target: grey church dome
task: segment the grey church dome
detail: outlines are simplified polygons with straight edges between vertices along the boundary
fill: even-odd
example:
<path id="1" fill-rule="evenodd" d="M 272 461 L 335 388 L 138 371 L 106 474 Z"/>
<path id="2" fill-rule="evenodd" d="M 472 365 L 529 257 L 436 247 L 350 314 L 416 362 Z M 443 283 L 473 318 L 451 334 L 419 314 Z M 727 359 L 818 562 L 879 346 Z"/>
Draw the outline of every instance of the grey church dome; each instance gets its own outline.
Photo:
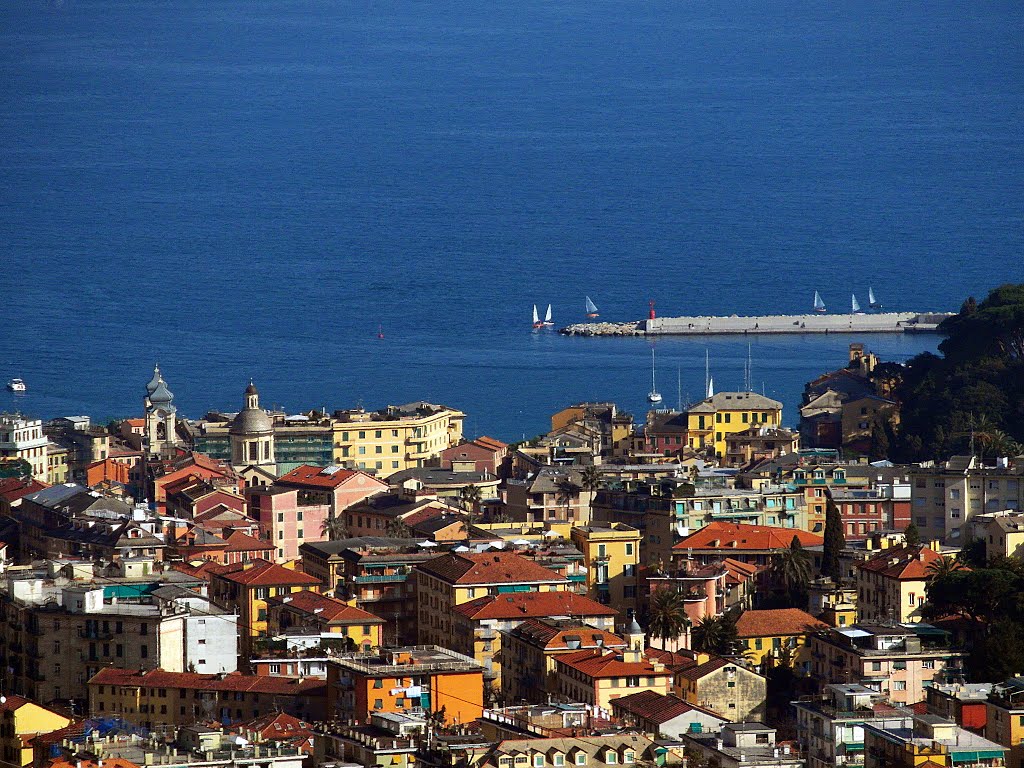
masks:
<path id="1" fill-rule="evenodd" d="M 237 414 L 229 429 L 230 434 L 240 435 L 263 434 L 273 432 L 273 425 L 271 419 L 266 412 L 258 408 L 246 408 Z"/>
<path id="2" fill-rule="evenodd" d="M 156 388 L 150 393 L 149 398 L 152 405 L 157 406 L 169 406 L 173 401 L 173 395 L 168 388 L 166 383 L 161 377 L 158 381 Z"/>

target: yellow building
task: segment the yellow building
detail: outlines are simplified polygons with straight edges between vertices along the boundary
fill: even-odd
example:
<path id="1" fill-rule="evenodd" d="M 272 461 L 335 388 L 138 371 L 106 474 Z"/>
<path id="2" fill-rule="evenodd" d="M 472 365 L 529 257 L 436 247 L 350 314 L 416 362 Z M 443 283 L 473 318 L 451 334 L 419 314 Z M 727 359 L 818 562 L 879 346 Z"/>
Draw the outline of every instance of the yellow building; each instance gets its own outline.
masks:
<path id="1" fill-rule="evenodd" d="M 419 614 L 418 637 L 420 643 L 459 647 L 459 640 L 472 643 L 473 638 L 454 638 L 452 608 L 479 597 L 506 593 L 559 591 L 568 589 L 569 579 L 536 563 L 532 560 L 512 552 L 457 553 L 451 552 L 416 566 L 415 573 L 417 606 Z"/>
<path id="2" fill-rule="evenodd" d="M 628 455 L 633 434 L 633 422 L 631 414 L 619 412 L 616 405 L 611 402 L 584 402 L 572 405 L 552 415 L 551 420 L 551 432 L 555 433 L 573 427 L 582 428 L 600 435 L 601 448 L 616 457 Z"/>
<path id="3" fill-rule="evenodd" d="M 349 605 L 340 600 L 303 589 L 283 596 L 268 598 L 266 602 L 268 613 L 267 623 L 268 633 L 272 636 L 288 630 L 302 630 L 323 635 L 335 635 L 348 641 L 349 651 L 358 649 L 367 652 L 382 645 L 382 631 L 386 621 L 371 613 Z"/>
<path id="4" fill-rule="evenodd" d="M 690 447 L 698 450 L 712 445 L 716 455 L 724 457 L 726 453 L 726 435 L 761 426 L 776 428 L 781 427 L 783 403 L 752 392 L 720 392 L 691 407 L 687 413 L 688 440 Z"/>
<path id="5" fill-rule="evenodd" d="M 749 610 L 740 615 L 736 622 L 737 637 L 741 644 L 741 650 L 745 649 L 744 657 L 763 671 L 777 665 L 780 659 L 788 657 L 794 672 L 798 675 L 808 675 L 810 671 L 810 650 L 806 646 L 808 634 L 827 627 L 824 623 L 804 611 L 794 608 L 781 609 Z"/>
<path id="6" fill-rule="evenodd" d="M 572 527 L 570 537 L 573 545 L 583 553 L 589 596 L 601 603 L 613 605 L 623 612 L 636 607 L 638 587 L 638 572 L 641 535 L 639 530 L 623 523 L 611 522 Z"/>
<path id="7" fill-rule="evenodd" d="M 857 602 L 858 621 L 863 622 L 895 621 L 901 623 L 914 623 L 922 621 L 927 588 L 931 573 L 930 568 L 942 563 L 943 556 L 930 545 L 920 544 L 890 547 L 881 551 L 867 560 L 856 564 L 858 597 Z"/>
<path id="8" fill-rule="evenodd" d="M 29 740 L 38 735 L 50 733 L 71 724 L 71 719 L 23 697 L 8 693 L 0 700 L 0 716 L 2 720 L 0 727 L 0 746 L 2 746 L 2 762 L 7 766 L 26 766 L 33 764 L 33 748 Z"/>
<path id="9" fill-rule="evenodd" d="M 426 461 L 440 456 L 441 452 L 462 441 L 464 413 L 449 407 L 422 402 L 417 402 L 399 406 L 391 406 L 380 411 L 368 412 L 361 409 L 337 412 L 333 422 L 334 461 L 338 463 L 378 472 L 384 476 L 403 470 L 425 466 Z"/>
<path id="10" fill-rule="evenodd" d="M 46 448 L 47 462 L 47 467 L 46 482 L 51 485 L 57 485 L 67 482 L 68 472 L 69 450 L 61 445 L 49 441 Z"/>
<path id="11" fill-rule="evenodd" d="M 249 632 L 240 632 L 240 649 L 244 656 L 251 652 L 253 638 L 267 636 L 267 625 L 268 599 L 273 596 L 280 597 L 304 590 L 319 591 L 322 585 L 319 579 L 309 575 L 268 561 L 258 559 L 230 565 L 216 566 L 210 569 L 210 599 L 227 607 L 238 609 L 240 627 L 249 627 Z"/>
<path id="12" fill-rule="evenodd" d="M 23 459 L 31 466 L 33 479 L 47 481 L 47 447 L 49 440 L 42 430 L 42 421 L 38 419 L 30 419 L 17 414 L 0 413 L 0 458 Z"/>
<path id="13" fill-rule="evenodd" d="M 995 684 L 986 703 L 986 719 L 984 736 L 988 739 L 1009 748 L 1006 757 L 1006 765 L 1010 768 L 1022 768 L 1024 764 L 1024 677 L 1015 677 L 1004 682 Z"/>

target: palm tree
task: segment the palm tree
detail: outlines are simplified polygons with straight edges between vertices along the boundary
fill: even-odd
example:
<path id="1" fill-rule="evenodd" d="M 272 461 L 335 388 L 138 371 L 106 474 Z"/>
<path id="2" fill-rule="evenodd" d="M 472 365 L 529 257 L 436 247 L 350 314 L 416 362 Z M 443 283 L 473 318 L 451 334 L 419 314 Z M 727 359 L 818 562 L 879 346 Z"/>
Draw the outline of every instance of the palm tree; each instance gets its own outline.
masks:
<path id="1" fill-rule="evenodd" d="M 778 550 L 773 554 L 769 571 L 785 588 L 794 603 L 801 594 L 806 594 L 807 586 L 811 580 L 813 569 L 811 558 L 803 548 L 798 537 L 794 534 L 789 548 Z"/>
<path id="2" fill-rule="evenodd" d="M 735 624 L 723 615 L 718 617 L 705 616 L 693 630 L 693 647 L 698 650 L 719 655 L 731 655 L 737 652 L 738 643 Z"/>
<path id="3" fill-rule="evenodd" d="M 400 518 L 396 517 L 388 521 L 385 531 L 387 536 L 393 538 L 407 538 L 411 537 L 412 532 L 408 525 Z"/>
<path id="4" fill-rule="evenodd" d="M 561 479 L 558 484 L 558 502 L 564 504 L 566 509 L 565 520 L 569 520 L 570 505 L 573 499 L 578 499 L 581 488 L 570 476 Z"/>
<path id="5" fill-rule="evenodd" d="M 470 484 L 462 489 L 461 495 L 464 502 L 468 508 L 470 521 L 472 524 L 475 514 L 478 509 L 483 496 L 481 488 L 474 484 Z"/>
<path id="6" fill-rule="evenodd" d="M 651 636 L 662 640 L 663 646 L 670 640 L 674 640 L 688 628 L 692 625 L 685 611 L 685 601 L 682 592 L 676 589 L 659 589 L 651 596 L 648 609 L 649 621 L 648 630 Z"/>
<path id="7" fill-rule="evenodd" d="M 930 583 L 938 579 L 942 579 L 953 573 L 964 569 L 963 564 L 954 557 L 948 556 L 943 556 L 937 560 L 933 561 L 927 566 L 926 571 L 928 575 L 926 580 Z"/>
<path id="8" fill-rule="evenodd" d="M 331 515 L 323 521 L 321 529 L 321 535 L 329 540 L 335 540 L 343 538 L 347 535 L 347 526 L 343 516 L 337 515 Z"/>
<path id="9" fill-rule="evenodd" d="M 581 475 L 581 483 L 584 490 L 593 493 L 600 489 L 602 482 L 602 477 L 600 472 L 596 466 L 590 465 L 583 469 Z"/>

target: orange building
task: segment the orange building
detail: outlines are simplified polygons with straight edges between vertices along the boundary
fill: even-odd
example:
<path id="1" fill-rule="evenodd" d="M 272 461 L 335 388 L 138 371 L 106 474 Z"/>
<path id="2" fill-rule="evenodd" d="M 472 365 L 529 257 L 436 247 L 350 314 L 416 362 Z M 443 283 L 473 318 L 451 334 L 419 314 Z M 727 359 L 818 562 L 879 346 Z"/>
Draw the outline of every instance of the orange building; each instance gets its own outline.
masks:
<path id="1" fill-rule="evenodd" d="M 479 718 L 483 711 L 483 671 L 481 665 L 471 658 L 437 646 L 409 646 L 382 650 L 375 654 L 354 654 L 331 659 L 328 666 L 327 705 L 328 718 L 351 718 L 365 722 L 373 713 L 403 713 L 415 708 L 437 712 L 443 708 L 447 722 L 464 724 Z"/>

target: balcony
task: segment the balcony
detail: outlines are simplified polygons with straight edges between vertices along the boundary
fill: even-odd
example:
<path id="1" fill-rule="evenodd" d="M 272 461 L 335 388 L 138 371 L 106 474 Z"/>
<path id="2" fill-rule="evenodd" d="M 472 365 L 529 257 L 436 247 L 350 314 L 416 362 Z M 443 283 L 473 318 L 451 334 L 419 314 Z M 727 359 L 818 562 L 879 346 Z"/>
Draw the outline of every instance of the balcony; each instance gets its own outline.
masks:
<path id="1" fill-rule="evenodd" d="M 381 583 L 394 583 L 406 581 L 408 578 L 408 574 L 364 575 L 351 577 L 351 581 L 358 584 Z"/>
<path id="2" fill-rule="evenodd" d="M 102 631 L 98 629 L 88 630 L 86 628 L 80 627 L 77 631 L 78 636 L 85 639 L 106 641 L 113 639 L 113 633 L 109 631 Z"/>

